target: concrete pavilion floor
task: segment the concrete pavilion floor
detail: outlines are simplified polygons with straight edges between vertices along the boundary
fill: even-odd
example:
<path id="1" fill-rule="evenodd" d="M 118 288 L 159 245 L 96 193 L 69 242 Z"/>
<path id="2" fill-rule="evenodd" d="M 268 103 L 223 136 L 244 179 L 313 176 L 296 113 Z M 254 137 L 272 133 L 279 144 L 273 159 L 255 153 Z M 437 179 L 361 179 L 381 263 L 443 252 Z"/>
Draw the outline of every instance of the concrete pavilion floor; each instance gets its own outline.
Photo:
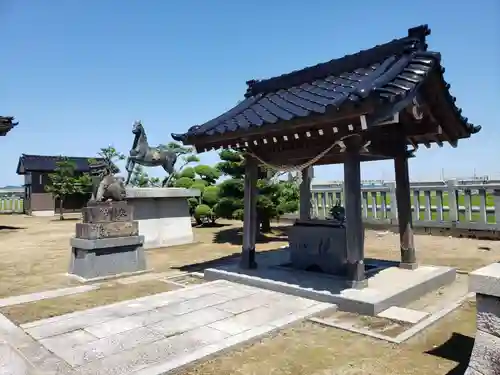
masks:
<path id="1" fill-rule="evenodd" d="M 368 287 L 361 289 L 352 289 L 345 286 L 344 280 L 329 275 L 313 272 L 295 270 L 284 266 L 290 262 L 290 256 L 287 248 L 280 249 L 256 254 L 258 268 L 254 270 L 242 270 L 236 261 L 219 267 L 206 269 L 204 273 L 205 280 L 226 280 L 260 288 L 338 305 L 339 310 L 353 312 L 365 315 L 375 315 L 393 306 L 401 306 L 418 299 L 427 293 L 453 282 L 456 277 L 456 270 L 452 267 L 421 265 L 415 270 L 400 269 L 394 262 L 377 261 L 379 268 L 373 271 L 367 276 L 368 282 Z"/>

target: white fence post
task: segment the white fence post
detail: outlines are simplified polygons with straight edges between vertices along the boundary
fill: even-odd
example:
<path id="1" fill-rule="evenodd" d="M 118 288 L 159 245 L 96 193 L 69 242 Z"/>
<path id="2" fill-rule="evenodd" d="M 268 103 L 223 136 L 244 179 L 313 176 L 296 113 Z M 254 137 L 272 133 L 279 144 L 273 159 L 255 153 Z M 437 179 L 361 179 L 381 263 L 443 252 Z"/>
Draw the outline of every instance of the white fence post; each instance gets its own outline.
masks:
<path id="1" fill-rule="evenodd" d="M 446 182 L 448 189 L 448 195 L 447 199 L 448 203 L 448 221 L 455 223 L 459 221 L 459 208 L 457 198 L 457 187 L 458 185 L 457 180 L 447 180 Z"/>
<path id="2" fill-rule="evenodd" d="M 0 214 L 14 214 L 23 213 L 23 198 L 22 198 L 18 196 L 8 196 L 4 197 L 0 197 Z"/>
<path id="3" fill-rule="evenodd" d="M 493 194 L 494 198 L 495 216 L 495 224 L 499 229 L 500 227 L 500 189 L 494 189 Z"/>
<path id="4" fill-rule="evenodd" d="M 391 221 L 392 224 L 397 224 L 398 222 L 397 206 L 396 189 L 396 183 L 394 182 L 388 182 L 390 183 L 385 183 L 384 185 L 389 188 L 390 206 L 390 210 L 387 216 Z"/>

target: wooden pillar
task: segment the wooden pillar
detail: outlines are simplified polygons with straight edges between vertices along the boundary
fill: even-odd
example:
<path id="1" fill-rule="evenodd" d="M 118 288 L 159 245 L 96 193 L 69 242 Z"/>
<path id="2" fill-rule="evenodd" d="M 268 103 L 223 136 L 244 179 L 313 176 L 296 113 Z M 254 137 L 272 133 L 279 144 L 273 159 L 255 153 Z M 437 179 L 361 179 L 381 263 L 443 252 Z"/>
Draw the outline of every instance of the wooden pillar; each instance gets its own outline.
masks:
<path id="1" fill-rule="evenodd" d="M 400 268 L 413 269 L 417 268 L 416 257 L 414 243 L 414 239 L 412 219 L 411 197 L 410 184 L 408 162 L 408 158 L 406 152 L 402 152 L 401 155 L 394 159 L 396 187 L 397 210 L 400 240 L 400 245 L 401 257 Z M 406 146 L 403 148 L 406 150 Z"/>
<path id="2" fill-rule="evenodd" d="M 300 172 L 302 180 L 299 189 L 299 193 L 300 197 L 299 202 L 299 220 L 309 220 L 311 217 L 311 190 L 312 170 L 312 166 L 304 169 Z"/>
<path id="3" fill-rule="evenodd" d="M 362 219 L 360 159 L 359 152 L 355 149 L 347 152 L 344 164 L 344 184 L 346 223 L 347 268 L 347 282 L 350 288 L 363 288 L 367 286 L 367 281 L 365 278 L 364 253 L 364 231 Z"/>
<path id="4" fill-rule="evenodd" d="M 243 239 L 242 254 L 240 263 L 240 267 L 246 269 L 254 269 L 258 266 L 255 260 L 255 247 L 258 228 L 256 203 L 257 205 L 257 191 L 258 165 L 255 159 L 246 154 L 245 159 L 244 199 Z"/>

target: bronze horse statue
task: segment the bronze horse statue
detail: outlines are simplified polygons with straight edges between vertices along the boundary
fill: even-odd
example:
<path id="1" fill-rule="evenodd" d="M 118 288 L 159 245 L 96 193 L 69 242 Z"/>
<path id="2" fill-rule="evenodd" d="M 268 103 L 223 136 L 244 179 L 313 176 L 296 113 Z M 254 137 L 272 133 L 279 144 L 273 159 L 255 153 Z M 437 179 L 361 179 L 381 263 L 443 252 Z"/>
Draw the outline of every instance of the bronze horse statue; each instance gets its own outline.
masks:
<path id="1" fill-rule="evenodd" d="M 174 172 L 174 166 L 177 160 L 178 155 L 175 151 L 158 146 L 154 147 L 149 146 L 145 130 L 141 122 L 139 121 L 134 121 L 132 132 L 135 136 L 134 142 L 127 161 L 126 168 L 128 175 L 126 184 L 128 184 L 136 164 L 148 167 L 152 167 L 161 166 L 168 174 L 162 182 L 162 186 L 165 187 Z"/>

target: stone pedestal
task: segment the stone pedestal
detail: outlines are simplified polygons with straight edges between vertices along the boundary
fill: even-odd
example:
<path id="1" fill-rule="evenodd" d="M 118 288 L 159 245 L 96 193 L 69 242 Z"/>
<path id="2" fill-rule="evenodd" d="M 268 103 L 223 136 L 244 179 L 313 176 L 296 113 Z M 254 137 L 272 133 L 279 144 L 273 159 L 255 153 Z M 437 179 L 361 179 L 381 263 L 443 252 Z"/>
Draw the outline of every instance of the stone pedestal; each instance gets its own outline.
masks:
<path id="1" fill-rule="evenodd" d="M 314 268 L 319 268 L 322 272 L 334 275 L 345 276 L 347 271 L 347 258 L 346 229 L 337 222 L 325 220 L 309 220 L 305 221 L 297 221 L 294 226 L 289 229 L 288 235 L 290 251 L 290 258 L 292 267 L 299 269 L 306 270 Z"/>
<path id="2" fill-rule="evenodd" d="M 473 350 L 470 359 L 469 366 L 464 375 L 495 375 L 500 374 L 500 262 L 481 268 L 469 274 L 469 292 L 476 292 L 476 299 L 477 317 L 476 315 L 477 329 Z"/>
<path id="3" fill-rule="evenodd" d="M 138 223 L 133 220 L 133 208 L 125 202 L 109 202 L 86 207 L 82 210 L 83 222 L 76 224 L 76 235 L 71 240 L 72 253 L 69 274 L 74 275 L 86 280 L 90 279 L 113 276 L 119 274 L 146 271 L 146 262 L 143 247 L 144 238 L 138 234 Z"/>
<path id="4" fill-rule="evenodd" d="M 198 197 L 201 191 L 194 189 L 172 188 L 145 188 L 127 187 L 126 192 L 126 197 L 128 205 L 134 208 L 134 218 L 138 223 L 138 231 L 139 235 L 144 236 L 144 249 L 159 248 L 177 245 L 188 244 L 194 241 L 191 218 L 189 211 L 188 198 L 193 197 Z"/>

